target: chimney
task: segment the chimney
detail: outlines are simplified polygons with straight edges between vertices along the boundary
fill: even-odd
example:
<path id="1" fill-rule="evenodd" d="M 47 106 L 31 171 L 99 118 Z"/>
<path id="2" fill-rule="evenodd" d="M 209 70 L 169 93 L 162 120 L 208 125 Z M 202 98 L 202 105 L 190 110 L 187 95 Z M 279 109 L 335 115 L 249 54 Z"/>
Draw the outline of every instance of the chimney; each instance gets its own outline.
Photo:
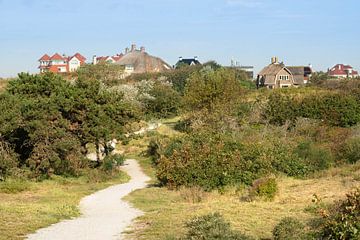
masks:
<path id="1" fill-rule="evenodd" d="M 272 57 L 271 60 L 271 64 L 278 64 L 278 58 L 276 57 Z"/>
<path id="2" fill-rule="evenodd" d="M 341 64 L 339 64 L 338 67 L 339 70 L 341 70 Z"/>
<path id="3" fill-rule="evenodd" d="M 131 52 L 134 52 L 136 49 L 136 44 L 132 44 L 131 47 Z"/>
<path id="4" fill-rule="evenodd" d="M 198 60 L 198 56 L 194 56 L 194 60 L 197 61 Z"/>
<path id="5" fill-rule="evenodd" d="M 145 47 L 142 46 L 140 49 L 141 53 L 145 53 Z"/>
<path id="6" fill-rule="evenodd" d="M 179 61 L 182 61 L 183 59 L 183 57 L 181 55 L 179 58 Z"/>
<path id="7" fill-rule="evenodd" d="M 127 46 L 125 49 L 125 54 L 129 53 L 129 48 Z"/>
<path id="8" fill-rule="evenodd" d="M 93 62 L 92 60 L 93 65 L 96 65 L 97 63 L 97 56 L 95 55 L 93 55 Z"/>

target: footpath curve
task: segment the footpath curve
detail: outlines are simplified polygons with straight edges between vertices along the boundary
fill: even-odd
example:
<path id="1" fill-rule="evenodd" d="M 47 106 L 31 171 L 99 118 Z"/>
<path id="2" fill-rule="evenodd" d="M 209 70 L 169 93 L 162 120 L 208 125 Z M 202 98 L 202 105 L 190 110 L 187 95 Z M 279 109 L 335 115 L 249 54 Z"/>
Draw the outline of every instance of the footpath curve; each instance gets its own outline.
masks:
<path id="1" fill-rule="evenodd" d="M 66 220 L 61 222 L 39 230 L 35 233 L 28 236 L 27 240 L 102 240 L 117 240 L 122 239 L 121 233 L 129 227 L 134 219 L 143 214 L 140 210 L 134 208 L 127 203 L 122 198 L 135 190 L 145 188 L 150 178 L 144 174 L 136 160 L 129 158 L 121 168 L 132 178 L 128 183 L 115 185 L 97 192 L 82 199 L 80 205 L 81 216 L 71 220 Z"/>

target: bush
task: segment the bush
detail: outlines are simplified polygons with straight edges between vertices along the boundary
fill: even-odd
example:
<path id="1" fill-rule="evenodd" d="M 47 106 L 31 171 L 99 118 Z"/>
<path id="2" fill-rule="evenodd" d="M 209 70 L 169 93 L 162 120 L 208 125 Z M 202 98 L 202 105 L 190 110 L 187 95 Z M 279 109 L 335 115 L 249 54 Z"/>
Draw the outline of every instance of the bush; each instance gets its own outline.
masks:
<path id="1" fill-rule="evenodd" d="M 315 171 L 323 170 L 327 169 L 334 164 L 334 160 L 331 152 L 327 149 L 319 146 L 315 146 L 314 142 L 306 141 L 300 143 L 295 150 L 295 152 L 300 158 L 304 160 L 310 171 L 314 172 Z"/>
<path id="2" fill-rule="evenodd" d="M 252 141 L 244 141 L 230 134 L 214 132 L 207 130 L 201 130 L 173 139 L 164 146 L 160 145 L 154 145 L 157 149 L 157 154 L 161 156 L 157 161 L 157 176 L 160 182 L 170 188 L 177 188 L 180 186 L 199 186 L 208 191 L 215 189 L 222 189 L 226 186 L 232 186 L 240 184 L 250 185 L 256 179 L 281 172 L 293 177 L 302 177 L 313 171 L 326 168 L 333 161 L 329 152 L 321 149 L 311 148 L 311 152 L 307 147 L 304 151 L 305 153 L 300 158 L 293 150 L 294 144 L 274 138 L 262 142 Z"/>
<path id="3" fill-rule="evenodd" d="M 273 200 L 278 190 L 276 179 L 271 177 L 265 177 L 267 178 L 262 178 L 254 181 L 250 189 L 249 193 L 250 199 L 255 199 L 253 198 L 259 197 L 268 200 Z"/>
<path id="4" fill-rule="evenodd" d="M 114 154 L 112 155 L 107 155 L 104 159 L 102 165 L 102 169 L 107 172 L 111 172 L 112 170 L 118 166 L 119 166 L 123 165 L 125 161 L 125 157 L 122 155 L 118 154 Z"/>
<path id="5" fill-rule="evenodd" d="M 356 97 L 350 94 L 338 93 L 329 93 L 321 95 L 309 94 L 301 98 L 283 94 L 276 92 L 270 95 L 270 96 L 264 112 L 264 117 L 272 124 L 283 125 L 287 121 L 293 122 L 300 117 L 323 120 L 326 123 L 332 126 L 349 127 L 355 125 L 360 122 L 360 104 Z"/>
<path id="6" fill-rule="evenodd" d="M 26 181 L 15 179 L 11 179 L 4 182 L 0 182 L 0 192 L 5 193 L 7 193 L 11 194 L 25 191 L 29 190 L 31 186 L 29 182 L 30 181 Z"/>
<path id="7" fill-rule="evenodd" d="M 360 139 L 359 137 L 357 138 L 353 138 L 346 141 L 342 149 L 340 154 L 342 155 L 343 159 L 347 161 L 349 163 L 355 163 L 360 160 Z"/>
<path id="8" fill-rule="evenodd" d="M 245 181 L 249 178 L 253 181 L 253 174 L 248 171 L 244 171 L 240 156 L 240 150 L 243 146 L 229 137 L 213 133 L 204 132 L 206 133 L 195 133 L 187 136 L 172 140 L 161 153 L 161 157 L 157 165 L 157 177 L 161 183 L 171 188 L 176 188 L 180 186 L 188 186 L 186 187 L 199 186 L 207 191 L 222 188 L 227 185 L 234 185 Z"/>
<path id="9" fill-rule="evenodd" d="M 301 222 L 296 219 L 289 217 L 285 217 L 287 218 L 284 218 L 277 224 L 273 230 L 273 234 L 274 240 L 301 240 L 305 239 L 305 227 Z"/>
<path id="10" fill-rule="evenodd" d="M 153 87 L 148 93 L 152 97 L 145 100 L 146 113 L 152 117 L 163 118 L 167 118 L 171 117 L 176 116 L 179 110 L 181 99 L 180 94 L 177 92 L 169 85 L 157 82 L 156 82 Z"/>
<path id="11" fill-rule="evenodd" d="M 326 216 L 324 220 L 325 222 L 323 227 L 321 231 L 322 239 L 338 239 L 342 240 L 353 239 L 360 239 L 360 187 L 354 191 L 348 194 L 346 199 L 335 204 L 329 212 L 329 216 Z"/>
<path id="12" fill-rule="evenodd" d="M 213 213 L 215 214 L 210 214 L 198 217 L 193 218 L 193 219 L 186 223 L 187 233 L 183 239 L 186 240 L 248 240 L 252 238 L 231 229 L 229 223 L 225 221 L 223 217 L 218 213 Z"/>
<path id="13" fill-rule="evenodd" d="M 10 175 L 12 169 L 16 168 L 17 166 L 17 158 L 14 152 L 4 143 L 0 141 L 0 181 L 1 181 L 5 180 L 8 175 Z"/>

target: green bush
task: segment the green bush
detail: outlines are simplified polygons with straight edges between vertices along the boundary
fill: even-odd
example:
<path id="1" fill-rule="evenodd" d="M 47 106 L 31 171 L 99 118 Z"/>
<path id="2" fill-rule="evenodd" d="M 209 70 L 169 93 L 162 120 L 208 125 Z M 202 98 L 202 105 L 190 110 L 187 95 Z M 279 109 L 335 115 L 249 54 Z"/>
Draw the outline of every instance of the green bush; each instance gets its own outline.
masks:
<path id="1" fill-rule="evenodd" d="M 185 186 L 190 187 L 195 186 L 199 186 L 208 191 L 217 188 L 222 188 L 227 185 L 234 185 L 246 181 L 250 178 L 250 183 L 256 174 L 249 170 L 243 171 L 245 167 L 241 161 L 240 150 L 243 146 L 229 137 L 213 133 L 204 132 L 206 133 L 198 133 L 172 140 L 161 153 L 161 157 L 157 165 L 157 176 L 161 183 L 171 188 L 176 188 L 180 186 Z"/>
<path id="2" fill-rule="evenodd" d="M 360 187 L 354 191 L 348 194 L 346 199 L 337 203 L 330 209 L 329 214 L 324 220 L 324 225 L 321 231 L 322 239 L 338 239 L 342 240 L 355 239 L 360 239 Z"/>
<path id="3" fill-rule="evenodd" d="M 188 133 L 191 131 L 191 120 L 189 119 L 185 119 L 187 120 L 181 120 L 176 123 L 174 127 L 174 129 L 181 132 Z"/>
<path id="4" fill-rule="evenodd" d="M 156 161 L 157 165 L 157 177 L 161 183 L 171 188 L 177 188 L 180 186 L 199 186 L 208 191 L 215 189 L 221 189 L 229 185 L 233 185 L 244 184 L 248 185 L 252 184 L 254 180 L 271 174 L 284 173 L 290 176 L 298 177 L 302 177 L 314 171 L 326 168 L 332 163 L 332 158 L 328 151 L 315 148 L 307 149 L 303 150 L 304 154 L 300 156 L 293 151 L 294 145 L 276 138 L 272 137 L 272 141 L 269 140 L 261 142 L 246 142 L 239 139 L 230 134 L 225 134 L 205 130 L 193 132 L 181 137 L 173 139 L 160 149 L 157 145 L 157 153 L 160 158 Z"/>
<path id="5" fill-rule="evenodd" d="M 342 149 L 341 150 L 341 154 L 344 159 L 348 162 L 351 163 L 355 163 L 360 160 L 360 139 L 359 137 L 357 138 L 353 138 L 346 141 Z"/>
<path id="6" fill-rule="evenodd" d="M 294 151 L 301 159 L 303 159 L 306 165 L 309 169 L 311 172 L 327 169 L 334 164 L 334 159 L 331 152 L 327 149 L 320 146 L 316 146 L 314 143 L 309 141 L 304 141 L 306 142 L 301 142 Z"/>
<path id="7" fill-rule="evenodd" d="M 110 172 L 118 166 L 119 166 L 123 165 L 125 161 L 125 157 L 123 155 L 119 154 L 112 154 L 114 155 L 109 155 L 104 158 L 102 165 L 102 169 L 107 172 Z"/>
<path id="8" fill-rule="evenodd" d="M 146 113 L 152 117 L 163 118 L 167 118 L 175 116 L 178 112 L 180 107 L 181 98 L 180 94 L 176 91 L 169 85 L 158 82 L 156 82 L 153 87 L 149 92 L 149 93 L 152 98 L 149 98 L 145 101 Z"/>
<path id="9" fill-rule="evenodd" d="M 210 214 L 198 217 L 193 218 L 188 222 L 186 224 L 187 231 L 186 235 L 181 239 L 188 240 L 250 240 L 251 238 L 245 235 L 231 229 L 230 224 L 224 220 L 224 218 L 218 213 L 213 213 L 215 214 Z"/>
<path id="10" fill-rule="evenodd" d="M 16 179 L 9 179 L 4 182 L 0 182 L 0 192 L 5 193 L 11 193 L 11 194 L 25 191 L 29 190 L 31 186 L 29 181 L 25 181 Z"/>
<path id="11" fill-rule="evenodd" d="M 10 175 L 11 171 L 12 170 L 17 167 L 18 161 L 17 163 L 17 158 L 15 154 L 5 143 L 0 141 L 0 181 L 1 181 L 5 180 L 8 175 Z"/>
<path id="12" fill-rule="evenodd" d="M 357 97 L 350 94 L 338 93 L 329 93 L 321 95 L 309 94 L 301 98 L 283 94 L 276 91 L 275 93 L 271 94 L 265 107 L 264 116 L 271 124 L 283 125 L 287 121 L 293 122 L 300 117 L 314 119 L 319 119 L 332 126 L 349 127 L 355 125 L 360 122 L 360 103 L 357 99 Z"/>
<path id="13" fill-rule="evenodd" d="M 273 234 L 274 240 L 301 240 L 306 239 L 305 236 L 305 227 L 301 222 L 294 218 L 289 217 L 285 217 L 287 218 L 284 218 L 277 224 L 273 230 Z"/>
<path id="14" fill-rule="evenodd" d="M 266 200 L 273 200 L 278 190 L 276 179 L 271 177 L 265 177 L 267 178 L 263 178 L 255 180 L 252 185 L 249 192 L 250 199 L 254 199 L 254 198 L 258 197 L 262 198 Z"/>

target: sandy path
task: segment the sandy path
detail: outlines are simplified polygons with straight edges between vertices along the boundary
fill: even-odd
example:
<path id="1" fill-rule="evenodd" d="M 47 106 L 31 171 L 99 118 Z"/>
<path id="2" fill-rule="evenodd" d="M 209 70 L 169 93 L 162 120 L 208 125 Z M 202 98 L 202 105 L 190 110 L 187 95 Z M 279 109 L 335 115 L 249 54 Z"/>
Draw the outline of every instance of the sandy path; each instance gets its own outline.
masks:
<path id="1" fill-rule="evenodd" d="M 128 183 L 116 185 L 97 192 L 82 199 L 80 203 L 81 217 L 71 220 L 66 220 L 43 229 L 38 230 L 36 233 L 29 235 L 27 239 L 32 240 L 101 240 L 122 239 L 121 234 L 127 227 L 131 225 L 133 219 L 141 215 L 142 212 L 132 207 L 126 202 L 121 199 L 132 191 L 146 187 L 146 182 L 151 179 L 144 174 L 136 160 L 127 160 L 122 168 L 125 171 L 130 175 L 131 179 Z"/>

